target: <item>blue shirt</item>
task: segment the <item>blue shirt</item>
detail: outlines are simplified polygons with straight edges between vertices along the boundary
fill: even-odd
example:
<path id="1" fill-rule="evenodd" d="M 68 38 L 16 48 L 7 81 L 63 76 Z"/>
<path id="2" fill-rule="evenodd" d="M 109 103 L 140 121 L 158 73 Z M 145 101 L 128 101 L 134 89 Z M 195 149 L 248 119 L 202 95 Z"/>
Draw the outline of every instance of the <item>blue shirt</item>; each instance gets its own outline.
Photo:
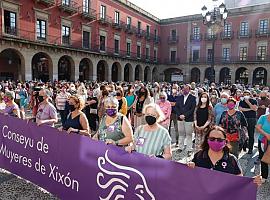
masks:
<path id="1" fill-rule="evenodd" d="M 214 108 L 215 122 L 216 125 L 219 125 L 221 116 L 223 112 L 228 110 L 227 106 L 225 106 L 221 103 L 217 103 L 219 104 L 216 104 Z"/>
<path id="2" fill-rule="evenodd" d="M 176 95 L 175 96 L 171 94 L 170 96 L 169 94 L 167 100 L 170 102 L 176 102 L 178 97 L 180 96 Z M 176 114 L 175 106 L 172 106 L 172 113 Z"/>
<path id="3" fill-rule="evenodd" d="M 267 118 L 268 115 L 262 115 L 259 119 L 257 123 L 257 124 L 262 126 L 262 130 L 268 134 L 270 134 L 270 123 L 268 119 Z M 261 141 L 262 141 L 264 136 L 261 134 L 260 134 L 258 139 Z"/>

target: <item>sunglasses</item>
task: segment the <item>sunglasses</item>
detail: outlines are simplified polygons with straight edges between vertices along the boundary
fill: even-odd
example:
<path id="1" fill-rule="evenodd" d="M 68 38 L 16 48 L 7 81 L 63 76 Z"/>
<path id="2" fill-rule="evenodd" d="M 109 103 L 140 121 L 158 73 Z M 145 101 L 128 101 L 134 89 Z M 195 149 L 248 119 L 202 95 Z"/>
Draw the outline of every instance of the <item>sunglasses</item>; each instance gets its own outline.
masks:
<path id="1" fill-rule="evenodd" d="M 226 140 L 227 139 L 222 138 L 208 137 L 208 140 L 214 142 L 212 141 L 222 142 Z"/>

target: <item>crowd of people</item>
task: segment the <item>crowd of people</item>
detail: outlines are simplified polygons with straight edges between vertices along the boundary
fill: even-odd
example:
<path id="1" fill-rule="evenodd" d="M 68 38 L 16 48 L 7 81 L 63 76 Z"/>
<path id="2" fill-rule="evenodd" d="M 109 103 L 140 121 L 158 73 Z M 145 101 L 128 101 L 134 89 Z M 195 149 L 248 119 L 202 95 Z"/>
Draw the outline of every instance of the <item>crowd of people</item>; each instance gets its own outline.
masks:
<path id="1" fill-rule="evenodd" d="M 27 121 L 32 120 L 39 126 L 46 125 L 55 127 L 70 134 L 80 134 L 87 137 L 124 148 L 128 152 L 136 151 L 149 156 L 167 159 L 172 159 L 172 146 L 178 148 L 178 152 L 186 151 L 189 157 L 193 155 L 193 159 L 188 165 L 192 167 L 197 166 L 216 170 L 237 175 L 243 175 L 238 160 L 239 154 L 243 151 L 250 155 L 254 154 L 255 133 L 259 133 L 258 146 L 262 179 L 256 176 L 255 181 L 258 185 L 265 182 L 268 177 L 268 164 L 260 159 L 270 155 L 266 154 L 270 141 L 270 98 L 269 87 L 258 86 L 248 87 L 238 84 L 229 85 L 203 84 L 184 84 L 161 82 L 163 83 L 144 83 L 138 80 L 132 83 L 122 82 L 117 83 L 79 82 L 74 83 L 61 81 L 52 83 L 30 82 L 21 82 L 1 81 L 0 86 L 0 113 L 20 118 Z M 26 111 L 32 115 L 26 115 Z"/>

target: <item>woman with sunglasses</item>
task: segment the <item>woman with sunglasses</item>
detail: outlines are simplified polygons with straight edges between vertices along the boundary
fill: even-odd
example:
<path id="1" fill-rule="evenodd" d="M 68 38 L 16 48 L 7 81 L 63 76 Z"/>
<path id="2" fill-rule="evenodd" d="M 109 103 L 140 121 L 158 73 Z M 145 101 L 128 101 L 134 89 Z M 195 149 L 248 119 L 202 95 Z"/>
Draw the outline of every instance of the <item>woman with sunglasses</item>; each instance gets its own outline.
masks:
<path id="1" fill-rule="evenodd" d="M 104 105 L 106 110 L 106 114 L 101 118 L 99 128 L 96 135 L 95 134 L 94 139 L 97 139 L 105 142 L 108 144 L 113 144 L 119 146 L 125 146 L 129 144 L 133 141 L 131 124 L 130 123 L 125 115 L 121 114 L 118 110 L 119 103 L 117 99 L 115 97 L 111 96 L 112 97 L 107 97 L 104 102 Z"/>
<path id="2" fill-rule="evenodd" d="M 158 104 L 161 109 L 165 117 L 159 124 L 163 126 L 164 128 L 169 129 L 170 121 L 171 112 L 172 108 L 171 103 L 167 100 L 167 96 L 166 92 L 160 92 L 159 95 L 159 100 L 157 102 L 157 106 Z"/>
<path id="3" fill-rule="evenodd" d="M 226 133 L 224 129 L 218 126 L 212 126 L 208 131 L 205 137 L 200 151 L 195 154 L 191 162 L 187 164 L 189 167 L 194 168 L 195 166 L 205 168 L 222 172 L 236 175 L 243 176 L 242 170 L 238 161 L 234 155 L 230 154 L 229 147 L 227 146 Z M 262 180 L 261 176 L 256 176 L 254 179 L 254 183 L 258 185 L 262 185 Z"/>
<path id="4" fill-rule="evenodd" d="M 125 148 L 125 150 L 130 153 L 134 150 L 135 150 L 140 153 L 153 157 L 153 156 L 166 159 L 168 160 L 171 159 L 172 155 L 171 146 L 171 138 L 169 134 L 168 130 L 161 126 L 158 122 L 165 118 L 160 108 L 157 104 L 151 103 L 145 107 L 143 111 L 145 119 L 145 121 L 148 123 L 146 124 L 138 127 L 135 132 L 134 137 L 134 144 Z"/>
<path id="5" fill-rule="evenodd" d="M 5 105 L 4 109 L 2 110 L 0 110 L 0 113 L 4 113 L 2 114 L 7 115 L 20 118 L 20 111 L 19 106 L 15 103 L 14 99 L 15 95 L 15 93 L 10 91 L 6 91 L 3 98 Z"/>

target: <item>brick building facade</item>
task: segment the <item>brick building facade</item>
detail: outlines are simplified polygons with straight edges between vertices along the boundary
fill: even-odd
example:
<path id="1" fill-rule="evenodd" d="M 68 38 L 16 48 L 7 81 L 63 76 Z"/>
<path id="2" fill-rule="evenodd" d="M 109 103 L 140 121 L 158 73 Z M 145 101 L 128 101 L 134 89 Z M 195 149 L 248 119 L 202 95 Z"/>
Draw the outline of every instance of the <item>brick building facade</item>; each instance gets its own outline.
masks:
<path id="1" fill-rule="evenodd" d="M 99 80 L 118 81 L 122 80 L 129 81 L 139 80 L 150 81 L 170 81 L 173 74 L 179 75 L 186 82 L 192 81 L 201 82 L 208 80 L 211 74 L 209 70 L 212 51 L 212 42 L 215 41 L 215 78 L 216 82 L 232 83 L 237 82 L 253 84 L 265 84 L 270 83 L 269 66 L 269 28 L 270 4 L 244 7 L 231 9 L 225 27 L 221 29 L 209 30 L 202 23 L 202 17 L 198 15 L 187 16 L 161 20 L 126 0 L 1 0 L 0 59 L 0 79 L 16 79 L 25 80 L 40 79 L 44 81 L 51 80 Z"/>

